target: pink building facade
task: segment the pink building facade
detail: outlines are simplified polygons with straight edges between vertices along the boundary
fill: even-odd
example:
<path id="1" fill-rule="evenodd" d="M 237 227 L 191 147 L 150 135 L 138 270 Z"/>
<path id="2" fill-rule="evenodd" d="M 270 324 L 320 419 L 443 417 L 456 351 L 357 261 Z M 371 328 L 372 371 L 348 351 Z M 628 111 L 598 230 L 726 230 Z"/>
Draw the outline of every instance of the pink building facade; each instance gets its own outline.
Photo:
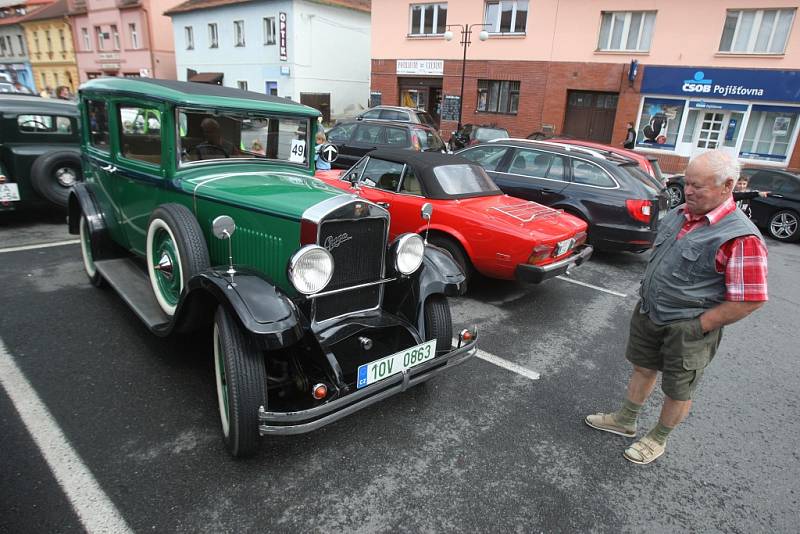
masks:
<path id="1" fill-rule="evenodd" d="M 171 20 L 161 13 L 177 4 L 180 0 L 69 0 L 71 21 L 73 32 L 80 82 L 103 76 L 140 76 L 167 79 L 176 79 L 176 75 Z"/>
<path id="2" fill-rule="evenodd" d="M 372 41 L 371 102 L 423 107 L 437 118 L 446 138 L 457 123 L 460 106 L 462 123 L 496 124 L 507 128 L 512 135 L 523 137 L 538 131 L 620 144 L 631 120 L 638 133 L 636 150 L 657 155 L 666 171 L 681 171 L 689 157 L 708 149 L 721 148 L 734 152 L 745 163 L 800 169 L 798 134 L 800 130 L 800 29 L 796 20 L 798 3 L 790 0 L 759 1 L 621 0 L 587 1 L 543 0 L 467 0 L 425 3 L 372 0 L 373 35 L 383 36 Z M 464 69 L 462 65 L 461 25 L 473 25 Z M 479 40 L 481 29 L 488 31 L 488 40 Z M 445 39 L 448 28 L 454 34 L 451 40 Z M 461 92 L 462 72 L 464 76 L 463 103 Z"/>

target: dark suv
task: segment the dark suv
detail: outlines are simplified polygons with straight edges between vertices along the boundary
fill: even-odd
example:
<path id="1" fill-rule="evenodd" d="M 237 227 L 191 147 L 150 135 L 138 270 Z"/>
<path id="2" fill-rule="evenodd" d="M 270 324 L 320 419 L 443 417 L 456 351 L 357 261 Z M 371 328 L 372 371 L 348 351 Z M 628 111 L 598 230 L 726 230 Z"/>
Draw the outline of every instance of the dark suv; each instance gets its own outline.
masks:
<path id="1" fill-rule="evenodd" d="M 589 226 L 589 240 L 597 249 L 620 251 L 644 251 L 651 247 L 659 221 L 667 209 L 668 198 L 665 190 L 654 185 L 653 179 L 639 168 L 636 162 L 627 158 L 601 155 L 591 150 L 542 141 L 518 139 L 499 139 L 462 150 L 458 154 L 483 166 L 496 183 L 506 194 L 564 210 L 586 221 Z"/>
<path id="2" fill-rule="evenodd" d="M 404 122 L 408 122 L 426 125 L 436 129 L 436 124 L 431 116 L 428 112 L 407 107 L 393 106 L 385 106 L 381 105 L 367 110 L 356 116 L 356 120 L 384 120 Z"/>
<path id="3" fill-rule="evenodd" d="M 15 94 L 11 96 L 5 95 L 0 96 L 0 211 L 12 210 L 26 206 L 31 207 L 51 203 L 66 207 L 69 194 L 73 185 L 82 179 L 79 143 L 77 106 L 70 102 Z"/>
<path id="4" fill-rule="evenodd" d="M 435 129 L 421 124 L 389 121 L 357 120 L 337 123 L 327 134 L 328 142 L 336 147 L 338 151 L 338 157 L 332 164 L 333 168 L 347 169 L 357 162 L 365 154 L 377 148 L 385 148 L 404 149 L 420 151 L 446 152 L 446 145 Z"/>

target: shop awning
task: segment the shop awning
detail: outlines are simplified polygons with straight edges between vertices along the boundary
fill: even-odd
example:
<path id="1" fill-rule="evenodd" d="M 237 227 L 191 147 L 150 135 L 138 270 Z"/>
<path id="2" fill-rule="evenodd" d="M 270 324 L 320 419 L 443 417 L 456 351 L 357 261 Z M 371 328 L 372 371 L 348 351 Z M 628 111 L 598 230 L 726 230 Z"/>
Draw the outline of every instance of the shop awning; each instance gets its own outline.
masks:
<path id="1" fill-rule="evenodd" d="M 222 85 L 224 73 L 216 72 L 200 72 L 202 73 L 197 73 L 189 77 L 188 81 L 192 82 L 213 84 Z"/>

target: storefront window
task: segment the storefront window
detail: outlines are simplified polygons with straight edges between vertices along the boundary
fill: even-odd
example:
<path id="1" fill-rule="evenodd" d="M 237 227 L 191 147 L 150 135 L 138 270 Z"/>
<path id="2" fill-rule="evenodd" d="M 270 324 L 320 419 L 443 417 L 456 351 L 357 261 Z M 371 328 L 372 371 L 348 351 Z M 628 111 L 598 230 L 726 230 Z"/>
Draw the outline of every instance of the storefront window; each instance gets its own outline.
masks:
<path id="1" fill-rule="evenodd" d="M 427 105 L 426 99 L 427 95 L 427 91 L 425 91 L 414 89 L 410 89 L 401 91 L 401 106 L 421 110 L 427 110 Z"/>
<path id="2" fill-rule="evenodd" d="M 640 121 L 637 130 L 637 146 L 659 149 L 675 149 L 684 108 L 685 101 L 659 98 L 645 98 Z"/>
<path id="3" fill-rule="evenodd" d="M 740 150 L 740 156 L 749 159 L 759 159 L 781 161 L 785 160 L 789 152 L 791 140 L 796 127 L 800 108 L 754 105 L 751 112 L 743 143 Z"/>

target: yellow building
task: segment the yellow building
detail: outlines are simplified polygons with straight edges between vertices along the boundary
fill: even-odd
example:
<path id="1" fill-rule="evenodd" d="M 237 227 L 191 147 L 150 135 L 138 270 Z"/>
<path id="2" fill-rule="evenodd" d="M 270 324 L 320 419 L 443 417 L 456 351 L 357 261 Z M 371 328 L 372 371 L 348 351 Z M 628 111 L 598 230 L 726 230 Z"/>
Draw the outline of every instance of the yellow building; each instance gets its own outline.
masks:
<path id="1" fill-rule="evenodd" d="M 24 29 L 36 88 L 40 92 L 47 89 L 54 91 L 61 86 L 67 86 L 72 94 L 76 92 L 79 81 L 72 32 L 67 14 L 68 10 L 67 0 L 59 0 L 33 12 L 20 21 Z"/>

